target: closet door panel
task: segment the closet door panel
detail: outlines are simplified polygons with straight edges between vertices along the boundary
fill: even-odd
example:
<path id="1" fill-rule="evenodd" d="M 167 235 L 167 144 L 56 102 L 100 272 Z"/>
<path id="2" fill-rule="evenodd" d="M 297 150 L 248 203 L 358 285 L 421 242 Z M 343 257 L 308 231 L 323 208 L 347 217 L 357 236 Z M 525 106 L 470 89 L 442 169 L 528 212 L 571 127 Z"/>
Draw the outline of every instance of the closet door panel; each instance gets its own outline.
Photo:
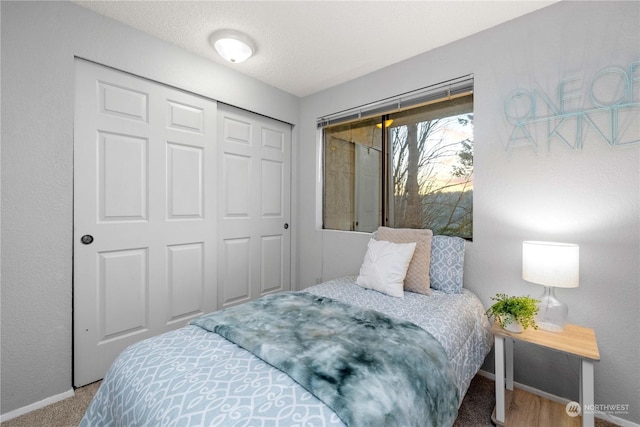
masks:
<path id="1" fill-rule="evenodd" d="M 218 118 L 220 187 L 218 192 L 221 197 L 219 223 L 219 265 L 226 267 L 219 270 L 219 308 L 226 307 L 257 298 L 266 294 L 291 289 L 290 276 L 290 196 L 291 126 L 262 116 L 224 105 L 220 105 Z M 233 252 L 230 248 L 242 241 L 242 251 Z"/>
<path id="2" fill-rule="evenodd" d="M 184 325 L 190 319 L 217 308 L 217 171 L 217 105 L 215 101 L 93 63 L 77 59 L 74 140 L 74 385 L 81 386 L 101 379 L 117 355 L 130 344 Z"/>

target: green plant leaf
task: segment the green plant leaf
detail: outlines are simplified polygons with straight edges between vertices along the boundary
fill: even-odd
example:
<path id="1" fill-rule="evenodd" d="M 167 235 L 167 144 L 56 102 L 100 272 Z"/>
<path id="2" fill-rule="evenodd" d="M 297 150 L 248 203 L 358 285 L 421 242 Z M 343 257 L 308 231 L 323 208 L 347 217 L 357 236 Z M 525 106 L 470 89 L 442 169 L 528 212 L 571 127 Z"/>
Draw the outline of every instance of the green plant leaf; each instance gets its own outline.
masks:
<path id="1" fill-rule="evenodd" d="M 496 296 L 491 298 L 495 302 L 485 313 L 490 319 L 494 318 L 503 328 L 513 321 L 517 322 L 525 329 L 529 327 L 536 329 L 539 328 L 535 322 L 535 316 L 539 311 L 538 305 L 539 301 L 528 296 L 512 296 L 502 293 L 497 293 Z"/>

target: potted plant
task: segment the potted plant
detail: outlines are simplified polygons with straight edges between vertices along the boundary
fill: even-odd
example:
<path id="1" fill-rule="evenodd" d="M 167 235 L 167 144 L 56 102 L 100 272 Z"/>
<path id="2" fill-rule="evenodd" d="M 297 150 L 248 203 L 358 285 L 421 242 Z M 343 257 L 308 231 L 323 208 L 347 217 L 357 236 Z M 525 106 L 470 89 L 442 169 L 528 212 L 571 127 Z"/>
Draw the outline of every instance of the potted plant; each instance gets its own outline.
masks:
<path id="1" fill-rule="evenodd" d="M 490 298 L 496 302 L 486 311 L 486 315 L 490 318 L 495 318 L 499 325 L 508 331 L 518 333 L 529 327 L 536 329 L 538 328 L 535 321 L 535 316 L 539 310 L 538 305 L 539 300 L 534 299 L 528 296 L 511 296 L 501 293 L 495 294 L 497 296 Z"/>

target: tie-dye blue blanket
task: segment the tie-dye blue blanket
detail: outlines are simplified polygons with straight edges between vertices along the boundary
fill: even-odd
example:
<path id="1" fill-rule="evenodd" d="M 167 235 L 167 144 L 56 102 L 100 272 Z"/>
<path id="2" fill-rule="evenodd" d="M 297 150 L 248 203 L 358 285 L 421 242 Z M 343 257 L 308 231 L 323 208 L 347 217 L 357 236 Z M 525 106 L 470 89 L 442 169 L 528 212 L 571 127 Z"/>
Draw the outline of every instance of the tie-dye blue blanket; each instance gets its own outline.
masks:
<path id="1" fill-rule="evenodd" d="M 332 299 L 301 292 L 288 292 L 269 295 L 257 300 L 200 317 L 191 323 L 218 334 L 244 348 L 287 374 L 330 407 L 349 426 L 451 426 L 457 415 L 459 396 L 444 348 L 428 332 L 412 323 L 390 317 L 373 310 L 364 310 Z"/>

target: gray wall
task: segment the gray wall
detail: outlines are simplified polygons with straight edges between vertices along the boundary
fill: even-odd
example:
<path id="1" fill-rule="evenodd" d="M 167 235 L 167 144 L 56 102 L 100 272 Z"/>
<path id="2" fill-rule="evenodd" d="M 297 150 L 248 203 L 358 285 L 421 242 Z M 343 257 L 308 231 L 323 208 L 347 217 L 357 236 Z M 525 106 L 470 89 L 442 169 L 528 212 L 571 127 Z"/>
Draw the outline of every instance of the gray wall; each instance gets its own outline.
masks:
<path id="1" fill-rule="evenodd" d="M 69 391 L 72 383 L 72 220 L 74 73 L 74 55 L 85 58 L 295 124 L 298 120 L 299 106 L 298 98 L 198 57 L 68 2 L 15 2 L 1 1 L 2 105 L 2 219 L 1 392 L 1 412 L 5 413 Z"/>
<path id="2" fill-rule="evenodd" d="M 591 105 L 587 94 L 597 71 L 610 66 L 625 67 L 640 59 L 640 2 L 560 2 L 544 9 L 342 85 L 302 98 L 299 163 L 300 213 L 298 282 L 304 285 L 359 271 L 369 235 L 318 230 L 320 188 L 317 184 L 318 140 L 314 121 L 321 116 L 470 73 L 475 75 L 474 122 L 475 126 L 474 239 L 466 245 L 465 286 L 478 294 L 486 306 L 496 292 L 539 297 L 543 288 L 521 280 L 521 242 L 528 239 L 579 243 L 581 252 L 580 288 L 556 290 L 559 298 L 569 304 L 569 322 L 595 328 L 602 360 L 595 365 L 595 397 L 598 404 L 630 404 L 629 413 L 618 416 L 640 424 L 640 194 L 640 145 L 612 149 L 589 130 L 582 150 L 572 150 L 554 140 L 548 150 L 542 137 L 538 155 L 531 147 L 505 151 L 512 128 L 504 116 L 504 102 L 516 88 L 531 90 L 537 84 L 556 102 L 559 81 L 576 75 L 582 79 L 571 84 L 571 91 L 581 93 L 581 108 L 588 109 Z M 528 345 L 515 345 L 515 381 L 569 399 L 578 400 L 579 365 L 576 359 Z M 639 138 L 637 108 L 632 123 L 624 122 L 625 133 Z M 493 372 L 492 354 L 483 369 Z M 636 102 L 640 99 L 640 83 L 635 82 Z"/>
<path id="3" fill-rule="evenodd" d="M 368 238 L 366 234 L 317 231 L 320 194 L 315 183 L 318 150 L 315 120 L 320 116 L 468 73 L 475 74 L 475 168 L 474 241 L 468 244 L 465 282 L 486 303 L 497 292 L 538 295 L 542 289 L 520 279 L 520 244 L 525 238 L 575 242 L 581 245 L 581 287 L 559 291 L 557 296 L 570 303 L 570 321 L 596 329 L 602 360 L 595 367 L 597 404 L 631 404 L 630 414 L 620 416 L 640 424 L 640 294 L 640 227 L 639 188 L 640 148 L 611 149 L 590 135 L 583 150 L 571 151 L 556 143 L 536 155 L 531 149 L 504 150 L 511 128 L 504 118 L 503 101 L 513 89 L 540 85 L 553 94 L 560 80 L 574 74 L 584 75 L 585 86 L 596 71 L 611 65 L 624 66 L 640 59 L 638 2 L 564 2 L 340 86 L 300 100 L 68 3 L 58 2 L 1 2 L 2 102 L 2 200 L 1 413 L 5 413 L 70 390 L 72 381 L 72 252 L 73 56 L 77 55 L 302 126 L 300 131 L 294 168 L 298 173 L 297 282 L 300 287 L 358 270 Z M 576 361 L 548 351 L 516 345 L 516 380 L 564 397 L 577 399 L 578 367 Z M 489 358 L 484 369 L 493 369 Z"/>

